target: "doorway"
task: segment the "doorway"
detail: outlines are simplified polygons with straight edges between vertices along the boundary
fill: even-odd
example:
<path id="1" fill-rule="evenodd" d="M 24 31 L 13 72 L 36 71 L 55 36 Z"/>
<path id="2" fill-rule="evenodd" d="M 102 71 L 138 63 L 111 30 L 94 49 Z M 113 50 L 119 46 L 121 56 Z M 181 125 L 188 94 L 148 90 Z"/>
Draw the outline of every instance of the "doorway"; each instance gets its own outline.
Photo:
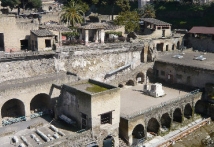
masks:
<path id="1" fill-rule="evenodd" d="M 21 50 L 25 50 L 28 49 L 28 40 L 26 39 L 22 40 L 20 40 L 21 48 Z"/>
<path id="2" fill-rule="evenodd" d="M 165 37 L 165 30 L 162 30 L 162 37 Z"/>
<path id="3" fill-rule="evenodd" d="M 2 33 L 0 33 L 0 51 L 4 51 L 4 34 Z"/>

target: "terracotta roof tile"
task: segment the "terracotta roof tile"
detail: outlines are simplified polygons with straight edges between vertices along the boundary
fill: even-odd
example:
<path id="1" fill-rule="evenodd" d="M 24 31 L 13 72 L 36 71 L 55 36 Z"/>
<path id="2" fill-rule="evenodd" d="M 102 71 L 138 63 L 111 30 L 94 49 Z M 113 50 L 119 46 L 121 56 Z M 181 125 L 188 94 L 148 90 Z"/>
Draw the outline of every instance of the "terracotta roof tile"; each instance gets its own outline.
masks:
<path id="1" fill-rule="evenodd" d="M 40 28 L 49 30 L 58 31 L 62 31 L 67 32 L 72 30 L 70 29 L 69 28 L 62 25 L 43 25 L 41 26 L 40 27 Z"/>
<path id="2" fill-rule="evenodd" d="M 157 19 L 153 18 L 141 18 L 142 21 L 143 19 L 143 21 L 151 23 L 157 25 L 171 25 L 171 24 Z"/>
<path id="3" fill-rule="evenodd" d="M 190 33 L 203 34 L 214 34 L 214 27 L 207 27 L 199 26 L 195 26 L 194 28 L 193 26 L 189 32 Z"/>
<path id="4" fill-rule="evenodd" d="M 122 26 L 115 25 L 111 23 L 108 23 L 105 22 L 101 23 L 89 23 L 85 25 L 80 26 L 77 28 L 84 29 L 101 29 L 110 30 L 114 30 L 119 28 Z"/>
<path id="5" fill-rule="evenodd" d="M 40 29 L 42 30 L 31 30 L 32 33 L 37 36 L 40 37 L 54 36 L 54 34 L 48 30 L 44 29 Z"/>

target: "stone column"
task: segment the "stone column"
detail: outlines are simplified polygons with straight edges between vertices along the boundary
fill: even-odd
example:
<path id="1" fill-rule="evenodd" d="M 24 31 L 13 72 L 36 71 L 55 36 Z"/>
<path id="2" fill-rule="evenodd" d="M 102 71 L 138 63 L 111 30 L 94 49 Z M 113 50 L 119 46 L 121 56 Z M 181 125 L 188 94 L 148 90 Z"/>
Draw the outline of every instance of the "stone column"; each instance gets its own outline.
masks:
<path id="1" fill-rule="evenodd" d="M 143 56 L 143 60 L 142 60 L 145 64 L 147 62 L 147 58 L 149 46 L 148 43 L 145 43 L 143 51 L 143 55 L 141 56 Z"/>
<path id="2" fill-rule="evenodd" d="M 182 114 L 182 122 L 181 123 L 185 122 L 184 121 L 184 107 L 186 106 L 182 106 L 181 112 Z"/>
<path id="3" fill-rule="evenodd" d="M 0 127 L 2 127 L 2 117 L 0 115 Z"/>
<path id="4" fill-rule="evenodd" d="M 23 104 L 25 105 L 24 110 L 25 108 L 24 112 L 25 111 L 26 120 L 30 120 L 31 119 L 30 116 L 31 114 L 30 109 L 30 105 L 28 104 Z"/>
<path id="5" fill-rule="evenodd" d="M 148 120 L 145 120 L 144 133 L 145 139 L 147 139 L 147 124 Z"/>
<path id="6" fill-rule="evenodd" d="M 173 121 L 173 112 L 175 111 L 171 111 L 171 119 L 169 131 L 173 130 L 172 129 Z"/>
<path id="7" fill-rule="evenodd" d="M 85 45 L 87 45 L 89 40 L 89 35 L 88 37 L 89 33 L 89 30 L 85 30 Z"/>
<path id="8" fill-rule="evenodd" d="M 99 30 L 96 30 L 95 37 L 95 43 L 98 43 L 99 37 Z"/>
<path id="9" fill-rule="evenodd" d="M 101 29 L 101 37 L 100 35 L 101 39 L 101 44 L 105 43 L 104 42 L 104 40 L 105 34 L 104 29 Z"/>
<path id="10" fill-rule="evenodd" d="M 62 44 L 62 36 L 61 31 L 59 31 L 59 36 L 58 38 L 59 46 L 63 45 Z"/>

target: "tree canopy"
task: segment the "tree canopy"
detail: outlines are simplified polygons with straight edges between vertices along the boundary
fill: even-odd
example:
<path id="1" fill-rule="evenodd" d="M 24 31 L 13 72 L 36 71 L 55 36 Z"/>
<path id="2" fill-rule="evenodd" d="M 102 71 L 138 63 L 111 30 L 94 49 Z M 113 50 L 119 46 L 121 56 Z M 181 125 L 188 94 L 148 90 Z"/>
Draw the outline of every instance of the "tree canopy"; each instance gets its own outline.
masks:
<path id="1" fill-rule="evenodd" d="M 143 8 L 138 9 L 138 13 L 140 17 L 149 18 L 155 18 L 156 16 L 155 15 L 155 11 L 154 6 L 150 4 L 147 4 L 142 7 Z"/>
<path id="2" fill-rule="evenodd" d="M 126 11 L 122 12 L 118 15 L 114 21 L 115 24 L 120 25 L 125 25 L 125 29 L 127 33 L 128 31 L 128 33 L 139 29 L 139 17 L 137 11 Z"/>
<path id="3" fill-rule="evenodd" d="M 68 22 L 73 28 L 76 24 L 81 23 L 83 22 L 84 13 L 83 9 L 84 9 L 81 4 L 77 3 L 76 2 L 72 0 L 73 1 L 71 1 L 68 3 L 62 8 L 62 12 L 60 17 L 61 21 L 66 23 Z"/>
<path id="4" fill-rule="evenodd" d="M 91 0 L 91 3 L 97 5 L 99 7 L 104 7 L 109 6 L 111 9 L 111 14 L 114 14 L 115 7 L 119 8 L 123 11 L 127 11 L 130 10 L 129 0 Z"/>
<path id="5" fill-rule="evenodd" d="M 7 6 L 11 8 L 12 9 L 18 7 L 25 9 L 26 7 L 26 6 L 30 8 L 38 8 L 42 6 L 42 4 L 41 0 L 0 0 L 1 1 L 1 5 L 4 7 L 8 7 Z"/>
<path id="6" fill-rule="evenodd" d="M 10 9 L 12 9 L 20 5 L 21 4 L 20 0 L 1 0 L 1 6 L 4 7 L 10 7 Z"/>

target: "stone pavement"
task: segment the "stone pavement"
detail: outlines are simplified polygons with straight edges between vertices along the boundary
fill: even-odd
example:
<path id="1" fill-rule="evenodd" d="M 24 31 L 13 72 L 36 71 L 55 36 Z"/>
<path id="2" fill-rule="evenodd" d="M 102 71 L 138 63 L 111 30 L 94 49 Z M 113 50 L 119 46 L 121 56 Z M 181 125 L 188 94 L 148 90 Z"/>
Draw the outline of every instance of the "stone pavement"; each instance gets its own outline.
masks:
<path id="1" fill-rule="evenodd" d="M 181 97 L 187 94 L 189 92 L 181 91 L 183 90 L 174 89 L 167 87 L 163 87 L 164 92 L 165 90 L 166 95 L 162 97 L 156 98 L 144 94 L 143 91 L 143 84 L 139 84 L 135 86 L 125 86 L 125 87 L 121 89 L 121 114 L 130 115 L 141 110 L 144 110 L 150 107 L 155 106 L 168 101 L 176 99 L 179 97 Z"/>

